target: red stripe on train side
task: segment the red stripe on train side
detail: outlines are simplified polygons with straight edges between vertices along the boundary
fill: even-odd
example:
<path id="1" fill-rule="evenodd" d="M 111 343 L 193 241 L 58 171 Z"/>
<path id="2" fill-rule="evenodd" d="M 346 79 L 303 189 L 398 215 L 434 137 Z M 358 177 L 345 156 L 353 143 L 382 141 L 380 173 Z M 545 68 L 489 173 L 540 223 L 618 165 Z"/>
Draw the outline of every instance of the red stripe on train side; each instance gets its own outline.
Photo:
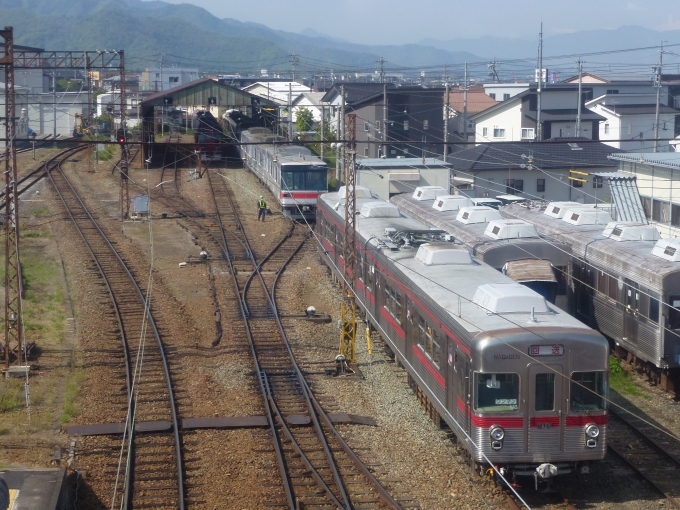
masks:
<path id="1" fill-rule="evenodd" d="M 468 355 L 470 354 L 469 348 L 462 343 L 448 328 L 439 323 L 439 320 L 411 293 L 388 273 L 382 265 L 378 263 L 374 257 L 368 253 L 368 250 L 364 250 L 362 246 L 359 246 L 359 250 L 365 253 L 365 256 L 381 269 L 387 276 L 392 278 L 393 280 L 405 294 L 411 298 L 432 320 L 436 322 L 447 335 L 454 340 L 461 349 Z M 340 225 L 330 214 L 324 216 L 329 219 L 344 233 L 344 225 Z"/>
<path id="2" fill-rule="evenodd" d="M 490 427 L 494 425 L 497 425 L 507 429 L 516 428 L 524 428 L 524 417 L 485 417 L 477 416 L 473 414 L 471 418 L 472 425 L 476 427 Z"/>
<path id="3" fill-rule="evenodd" d="M 333 247 L 329 241 L 324 238 L 322 238 L 322 242 L 330 252 L 334 253 L 335 251 Z"/>
<path id="4" fill-rule="evenodd" d="M 597 416 L 566 416 L 566 426 L 584 426 L 590 423 L 593 423 L 597 425 L 606 425 L 608 422 L 608 415 L 601 415 Z"/>
<path id="5" fill-rule="evenodd" d="M 530 427 L 537 427 L 540 425 L 549 425 L 552 427 L 559 427 L 560 423 L 560 416 L 553 416 L 549 417 L 530 417 Z"/>
<path id="6" fill-rule="evenodd" d="M 283 198 L 304 199 L 311 199 L 318 198 L 320 194 L 319 192 L 308 192 L 310 193 L 302 192 L 285 192 L 281 191 L 280 194 L 280 198 L 285 199 Z"/>
<path id="7" fill-rule="evenodd" d="M 405 338 L 405 333 L 401 327 L 385 308 L 381 308 L 381 312 L 382 316 L 386 319 L 395 330 L 399 336 L 403 339 Z"/>
<path id="8" fill-rule="evenodd" d="M 430 373 L 441 387 L 445 389 L 445 380 L 444 378 L 425 356 L 423 352 L 415 345 L 411 348 L 416 356 Z"/>
<path id="9" fill-rule="evenodd" d="M 371 301 L 373 304 L 375 301 L 375 299 L 372 293 L 368 290 L 366 290 L 366 295 L 370 302 Z"/>

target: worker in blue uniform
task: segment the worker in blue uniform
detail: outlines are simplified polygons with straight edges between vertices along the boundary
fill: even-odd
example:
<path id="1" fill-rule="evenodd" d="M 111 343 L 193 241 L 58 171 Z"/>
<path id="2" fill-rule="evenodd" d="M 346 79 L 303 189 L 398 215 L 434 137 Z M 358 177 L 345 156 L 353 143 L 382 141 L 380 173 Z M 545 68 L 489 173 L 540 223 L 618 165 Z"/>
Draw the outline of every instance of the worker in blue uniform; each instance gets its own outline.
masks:
<path id="1" fill-rule="evenodd" d="M 266 212 L 266 208 L 267 206 L 265 201 L 262 196 L 260 196 L 258 202 L 258 222 L 261 218 L 264 223 L 265 220 Z"/>

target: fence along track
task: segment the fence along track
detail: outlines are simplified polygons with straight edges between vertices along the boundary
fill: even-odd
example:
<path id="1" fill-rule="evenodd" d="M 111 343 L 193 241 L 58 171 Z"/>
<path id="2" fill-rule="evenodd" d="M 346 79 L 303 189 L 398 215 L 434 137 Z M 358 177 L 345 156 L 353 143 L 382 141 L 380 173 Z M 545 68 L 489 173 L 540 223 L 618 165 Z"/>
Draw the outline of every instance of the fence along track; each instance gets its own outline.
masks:
<path id="1" fill-rule="evenodd" d="M 240 222 L 236 208 L 224 179 L 213 176 L 208 172 L 217 219 L 220 226 L 224 253 L 229 262 L 234 283 L 240 295 L 239 305 L 253 354 L 260 382 L 285 492 L 285 499 L 291 509 L 325 507 L 351 509 L 358 505 L 362 508 L 376 508 L 376 504 L 393 508 L 402 508 L 380 484 L 339 435 L 311 392 L 296 363 L 269 287 L 274 291 L 278 277 L 305 242 L 306 236 L 297 235 L 294 223 L 286 237 L 258 263 Z M 312 427 L 290 427 L 288 421 L 290 415 L 304 415 L 310 420 Z M 277 267 L 273 281 L 268 287 L 261 267 L 268 263 Z"/>
<path id="2" fill-rule="evenodd" d="M 659 440 L 651 437 L 650 433 L 655 431 L 644 422 L 628 413 L 624 410 L 616 411 L 610 408 L 610 420 L 607 432 L 608 448 L 627 463 L 634 470 L 644 478 L 658 491 L 664 495 L 672 507 L 680 509 L 680 485 L 678 481 L 678 474 L 680 470 L 680 442 L 665 435 Z"/>
<path id="3" fill-rule="evenodd" d="M 142 329 L 147 303 L 144 295 L 127 266 L 90 213 L 65 175 L 61 167 L 64 158 L 52 161 L 44 167 L 75 226 L 86 245 L 107 287 L 120 329 L 120 335 L 125 356 L 128 399 L 134 393 L 129 410 L 130 416 L 135 415 L 135 425 L 127 427 L 133 438 L 127 453 L 131 463 L 121 487 L 120 481 L 116 488 L 120 498 L 113 503 L 127 509 L 140 508 L 165 508 L 184 509 L 184 486 L 180 436 L 175 401 L 168 366 L 160 336 L 154 320 L 149 309 L 147 317 L 155 342 L 145 342 L 143 348 L 143 372 L 132 387 L 132 365 L 143 336 Z M 163 433 L 138 434 L 135 429 L 140 422 L 170 421 L 172 427 L 171 435 Z M 144 456 L 144 462 L 135 462 L 136 456 Z"/>

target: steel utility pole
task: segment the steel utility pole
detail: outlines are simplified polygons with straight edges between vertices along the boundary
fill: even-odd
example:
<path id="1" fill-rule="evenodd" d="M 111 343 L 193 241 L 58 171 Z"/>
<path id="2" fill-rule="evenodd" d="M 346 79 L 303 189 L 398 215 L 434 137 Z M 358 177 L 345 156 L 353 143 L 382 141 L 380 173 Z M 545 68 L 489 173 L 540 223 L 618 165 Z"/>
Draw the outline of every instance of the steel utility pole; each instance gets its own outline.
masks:
<path id="1" fill-rule="evenodd" d="M 487 66 L 489 70 L 488 75 L 492 78 L 492 82 L 495 83 L 500 83 L 500 80 L 496 68 L 499 63 L 495 61 L 495 56 L 493 60 L 493 61 L 487 64 Z"/>
<path id="2" fill-rule="evenodd" d="M 663 41 L 662 39 L 659 54 L 659 63 L 656 69 L 656 73 L 654 85 L 657 90 L 655 115 L 654 136 L 655 140 L 654 145 L 654 152 L 658 151 L 659 126 L 660 104 L 661 91 L 662 87 L 661 82 L 661 76 L 663 64 Z"/>
<path id="3" fill-rule="evenodd" d="M 293 83 L 289 82 L 289 86 L 288 109 L 288 137 L 289 141 L 293 141 L 292 118 L 293 114 L 292 109 L 292 84 Z"/>
<path id="4" fill-rule="evenodd" d="M 354 293 L 356 241 L 356 114 L 349 114 L 345 136 L 347 149 L 346 154 L 346 174 L 345 232 L 343 254 L 344 269 L 342 278 L 343 300 L 341 312 L 341 338 L 339 352 L 351 363 L 355 363 L 356 323 L 356 305 Z"/>
<path id="5" fill-rule="evenodd" d="M 126 113 L 126 84 L 124 64 L 124 50 L 119 50 L 120 62 L 120 129 L 122 129 L 123 142 L 121 144 L 121 157 L 120 166 L 121 178 L 120 189 L 121 211 L 121 219 L 125 220 L 129 218 L 130 203 L 129 196 L 129 179 L 128 175 L 129 167 L 129 152 L 127 144 Z"/>
<path id="6" fill-rule="evenodd" d="M 385 61 L 383 57 L 379 57 L 381 58 L 375 62 L 378 63 L 378 64 L 380 76 L 380 81 L 381 83 L 385 83 L 384 65 L 386 61 Z"/>
<path id="7" fill-rule="evenodd" d="M 4 40 L 4 55 L 1 62 L 5 69 L 5 130 L 6 136 L 5 159 L 5 318 L 4 328 L 5 332 L 5 368 L 10 366 L 10 353 L 16 352 L 17 364 L 21 366 L 26 357 L 23 333 L 23 320 L 21 296 L 22 292 L 22 279 L 19 252 L 19 233 L 18 196 L 16 186 L 17 178 L 15 137 L 16 133 L 16 108 L 15 101 L 13 28 L 8 26 L 0 31 L 0 35 Z"/>
<path id="8" fill-rule="evenodd" d="M 541 25 L 539 37 L 539 46 L 538 69 L 537 101 L 537 125 L 536 136 L 539 141 L 542 140 L 541 111 L 541 94 L 543 79 L 542 49 L 542 21 Z"/>
<path id="9" fill-rule="evenodd" d="M 56 73 L 54 70 L 52 73 L 53 103 L 53 139 L 55 140 L 54 144 L 55 148 L 57 145 L 56 141 L 57 133 L 57 111 L 56 88 Z"/>
<path id="10" fill-rule="evenodd" d="M 320 126 L 321 130 L 320 143 L 320 157 L 323 162 L 324 158 L 324 141 L 325 119 L 325 107 L 322 103 L 321 108 L 321 119 Z"/>
<path id="11" fill-rule="evenodd" d="M 578 66 L 578 74 L 579 78 L 578 85 L 578 100 L 577 111 L 576 134 L 577 139 L 581 136 L 581 124 L 582 102 L 582 75 L 583 63 L 580 58 L 577 62 Z"/>
<path id="12" fill-rule="evenodd" d="M 383 82 L 383 146 L 383 155 L 385 158 L 389 158 L 388 135 L 388 105 L 387 86 L 386 82 Z"/>
<path id="13" fill-rule="evenodd" d="M 340 118 L 341 124 L 339 132 L 340 136 L 345 136 L 346 121 L 345 114 L 345 92 L 344 83 L 341 86 L 341 114 Z M 345 157 L 346 152 L 344 144 L 339 144 L 340 156 L 342 162 L 344 167 Z M 339 182 L 342 179 L 346 179 L 346 172 L 345 168 L 342 168 L 342 174 L 338 179 Z"/>
<path id="14" fill-rule="evenodd" d="M 468 80 L 467 63 L 465 63 L 464 71 L 463 104 L 463 124 L 464 122 L 463 130 L 463 134 L 464 142 L 468 142 L 468 135 L 467 128 L 468 130 L 467 113 L 467 104 Z"/>
<path id="15" fill-rule="evenodd" d="M 292 80 L 295 81 L 296 73 L 296 67 L 299 61 L 296 52 L 291 55 L 292 73 Z"/>
<path id="16" fill-rule="evenodd" d="M 447 79 L 445 86 L 445 95 L 444 118 L 444 138 L 443 161 L 447 163 L 448 149 L 448 139 L 449 117 L 449 84 Z"/>

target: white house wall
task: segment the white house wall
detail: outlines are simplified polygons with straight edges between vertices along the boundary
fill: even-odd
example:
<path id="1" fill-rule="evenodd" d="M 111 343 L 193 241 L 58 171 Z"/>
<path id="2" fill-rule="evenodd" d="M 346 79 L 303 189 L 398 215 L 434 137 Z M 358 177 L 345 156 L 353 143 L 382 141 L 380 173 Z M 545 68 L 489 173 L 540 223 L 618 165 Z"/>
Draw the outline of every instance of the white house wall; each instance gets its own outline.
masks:
<path id="1" fill-rule="evenodd" d="M 357 170 L 357 184 L 368 188 L 382 199 L 389 200 L 390 196 L 390 173 L 401 173 L 418 170 L 420 174 L 420 181 L 402 181 L 400 187 L 406 192 L 412 193 L 417 186 L 439 186 L 449 190 L 450 182 L 450 170 L 447 168 L 410 168 L 407 167 L 398 169 L 383 169 Z M 414 158 L 414 161 L 421 161 Z"/>
<path id="2" fill-rule="evenodd" d="M 521 102 L 517 100 L 505 106 L 501 106 L 493 112 L 483 117 L 476 118 L 475 133 L 475 142 L 502 141 L 521 141 Z M 493 136 L 495 127 L 505 129 L 505 138 L 496 138 Z M 483 137 L 484 128 L 487 128 L 487 136 Z"/>

